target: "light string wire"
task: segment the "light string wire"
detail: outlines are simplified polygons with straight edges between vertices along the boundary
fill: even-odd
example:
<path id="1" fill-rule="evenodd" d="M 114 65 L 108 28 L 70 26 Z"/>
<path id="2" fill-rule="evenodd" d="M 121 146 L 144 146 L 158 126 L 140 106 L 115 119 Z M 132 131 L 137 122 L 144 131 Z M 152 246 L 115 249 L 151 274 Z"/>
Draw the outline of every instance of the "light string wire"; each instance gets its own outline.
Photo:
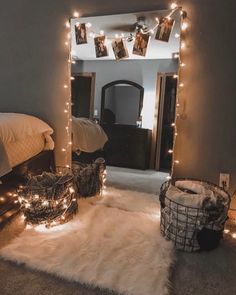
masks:
<path id="1" fill-rule="evenodd" d="M 66 154 L 65 155 L 65 167 L 70 169 L 71 165 L 71 155 L 72 147 L 71 128 L 71 124 L 72 120 L 71 115 L 71 103 L 72 98 L 71 91 L 71 81 L 75 79 L 74 78 L 71 74 L 71 64 L 74 63 L 71 53 L 72 44 L 71 43 L 71 34 L 70 30 L 71 24 L 70 26 L 71 17 L 65 24 L 66 28 L 67 28 L 65 45 L 68 47 L 68 62 L 67 66 L 68 76 L 67 74 L 68 79 L 64 85 L 64 89 L 66 90 L 66 99 L 64 108 L 64 112 L 66 117 L 66 122 L 67 122 L 65 127 L 66 133 L 66 137 L 67 137 L 65 146 L 61 149 L 62 153 Z"/>
<path id="2" fill-rule="evenodd" d="M 176 105 L 175 110 L 175 117 L 174 122 L 172 122 L 171 126 L 173 129 L 174 136 L 173 137 L 173 143 L 172 150 L 168 151 L 172 154 L 172 159 L 171 170 L 170 175 L 166 178 L 170 180 L 173 176 L 175 168 L 175 166 L 179 164 L 180 162 L 176 157 L 176 141 L 178 134 L 178 123 L 180 116 L 179 110 L 180 106 L 180 95 L 183 89 L 184 85 L 182 81 L 183 68 L 185 67 L 185 63 L 184 65 L 183 60 L 184 49 L 186 48 L 185 37 L 186 31 L 188 27 L 188 25 L 186 21 L 187 16 L 186 12 L 182 10 L 182 7 L 178 6 L 178 10 L 179 8 L 181 12 L 181 22 L 180 41 L 179 54 L 174 55 L 178 60 L 179 65 L 177 74 L 173 77 L 177 79 Z"/>
<path id="3" fill-rule="evenodd" d="M 180 80 L 181 74 L 182 74 L 182 70 L 185 65 L 182 60 L 183 53 L 183 49 L 186 47 L 184 34 L 188 26 L 187 21 L 186 23 L 187 13 L 181 8 L 183 7 L 178 5 L 174 2 L 170 4 L 171 12 L 167 15 L 161 17 L 171 18 L 176 11 L 180 11 L 181 19 L 181 26 L 180 35 L 176 34 L 175 38 L 180 38 L 180 42 L 179 53 L 174 55 L 174 58 L 177 58 L 179 62 L 179 66 L 178 73 L 174 76 L 177 80 L 177 90 L 176 99 L 175 118 L 173 123 L 172 121 L 171 127 L 173 127 L 174 131 L 173 145 L 171 150 L 168 151 L 172 154 L 172 159 L 171 170 L 170 175 L 166 178 L 170 179 L 172 178 L 176 164 L 179 164 L 179 160 L 175 158 L 176 152 L 175 154 L 176 139 L 178 135 L 178 130 L 177 125 L 180 115 L 178 112 L 180 106 L 179 97 L 181 91 L 184 85 Z M 115 38 L 129 39 L 132 34 L 127 36 L 123 34 L 119 35 L 118 34 L 112 35 L 105 35 L 104 31 L 100 31 L 100 34 L 90 29 L 92 25 L 91 23 L 85 23 L 87 30 L 90 30 L 90 36 L 94 37 L 104 35 L 108 39 L 117 39 Z M 154 30 L 157 28 L 160 23 L 159 17 L 155 17 L 156 22 L 155 26 L 147 31 L 139 30 L 144 34 L 154 34 Z M 71 22 L 72 18 L 70 18 L 66 25 L 66 27 L 71 29 Z M 73 18 L 79 18 L 79 14 L 76 10 L 73 14 Z M 75 62 L 72 57 L 72 53 L 70 53 L 70 64 Z M 81 23 L 77 22 L 75 25 Z"/>
<path id="4" fill-rule="evenodd" d="M 92 24 L 91 23 L 87 23 L 85 24 L 88 31 L 90 37 L 94 38 L 95 37 L 102 36 L 104 35 L 107 40 L 111 40 L 120 38 L 124 40 L 129 40 L 132 36 L 133 38 L 133 34 L 131 33 L 128 35 L 123 34 L 125 33 L 120 34 L 110 35 L 104 34 L 106 33 L 102 30 L 98 33 L 95 31 L 91 29 Z M 160 23 L 160 21 L 158 17 L 155 18 L 156 23 L 155 26 L 148 30 L 147 31 L 142 29 L 142 27 L 140 30 L 142 34 L 146 34 L 150 35 L 154 34 L 154 32 L 159 25 Z M 161 16 L 170 19 L 171 17 L 176 11 L 180 9 L 180 7 L 178 6 L 174 7 L 169 14 L 165 16 Z M 77 21 L 75 25 L 79 25 L 81 23 Z M 76 11 L 74 14 L 75 15 L 79 15 Z"/>

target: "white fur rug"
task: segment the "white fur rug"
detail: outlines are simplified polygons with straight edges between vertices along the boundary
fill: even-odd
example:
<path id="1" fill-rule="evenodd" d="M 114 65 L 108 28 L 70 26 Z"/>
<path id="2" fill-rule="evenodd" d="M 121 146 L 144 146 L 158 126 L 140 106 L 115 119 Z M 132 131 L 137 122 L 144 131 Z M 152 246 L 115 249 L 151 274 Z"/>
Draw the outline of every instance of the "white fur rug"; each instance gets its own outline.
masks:
<path id="1" fill-rule="evenodd" d="M 168 282 L 169 270 L 174 258 L 172 245 L 159 235 L 159 203 L 157 197 L 148 194 L 129 191 L 125 191 L 109 188 L 103 198 L 92 198 L 79 200 L 79 212 L 75 218 L 67 224 L 44 231 L 33 229 L 26 229 L 0 250 L 0 257 L 19 263 L 24 263 L 31 268 L 47 272 L 70 280 L 110 289 L 122 294 L 143 295 L 168 295 L 169 280 Z M 0 235 L 1 244 L 5 245 L 10 236 L 17 235 L 20 227 L 20 220 L 14 222 L 3 230 Z"/>

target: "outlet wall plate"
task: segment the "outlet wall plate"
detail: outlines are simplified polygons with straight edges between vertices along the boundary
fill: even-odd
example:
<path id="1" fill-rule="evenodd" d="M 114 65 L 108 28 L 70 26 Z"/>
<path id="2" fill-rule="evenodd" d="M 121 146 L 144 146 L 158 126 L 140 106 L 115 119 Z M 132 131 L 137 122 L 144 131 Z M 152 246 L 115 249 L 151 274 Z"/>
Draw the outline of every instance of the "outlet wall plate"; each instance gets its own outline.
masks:
<path id="1" fill-rule="evenodd" d="M 220 173 L 219 184 L 219 186 L 223 188 L 227 191 L 229 190 L 230 176 L 230 174 L 224 173 Z"/>

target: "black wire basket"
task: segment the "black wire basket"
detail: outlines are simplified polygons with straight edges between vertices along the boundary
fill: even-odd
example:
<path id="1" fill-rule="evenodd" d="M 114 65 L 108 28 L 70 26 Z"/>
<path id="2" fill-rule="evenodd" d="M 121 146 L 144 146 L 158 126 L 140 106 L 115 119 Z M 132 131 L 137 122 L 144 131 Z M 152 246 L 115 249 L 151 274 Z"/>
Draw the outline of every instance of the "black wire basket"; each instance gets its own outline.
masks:
<path id="1" fill-rule="evenodd" d="M 21 204 L 21 210 L 25 217 L 26 224 L 37 225 L 43 224 L 47 227 L 49 227 L 64 223 L 73 218 L 73 215 L 77 213 L 78 207 L 75 195 L 74 183 L 72 174 L 61 174 L 44 172 L 44 173 L 30 178 L 25 186 L 18 190 L 18 198 Z"/>
<path id="2" fill-rule="evenodd" d="M 161 218 L 160 226 L 161 234 L 168 240 L 172 241 L 177 249 L 190 252 L 201 250 L 210 250 L 217 247 L 221 238 L 223 237 L 224 225 L 228 215 L 228 211 L 230 204 L 230 195 L 221 188 L 214 184 L 196 179 L 189 179 L 172 179 L 163 183 L 160 190 Z M 226 198 L 224 205 L 219 208 L 214 208 L 218 210 L 210 210 L 206 208 L 198 208 L 191 206 L 187 206 L 174 201 L 166 196 L 167 191 L 171 185 L 175 186 L 176 181 L 184 181 L 187 180 L 200 184 L 204 184 L 204 186 L 213 191 L 222 192 L 225 194 Z M 193 193 L 189 191 L 184 191 L 187 193 Z"/>
<path id="3" fill-rule="evenodd" d="M 103 185 L 105 181 L 105 168 L 106 170 L 105 160 L 102 158 L 97 158 L 93 163 L 87 164 L 74 161 L 72 164 L 72 170 L 74 177 L 75 185 L 76 183 L 78 197 L 82 197 L 84 198 L 94 196 L 100 194 L 102 191 Z"/>

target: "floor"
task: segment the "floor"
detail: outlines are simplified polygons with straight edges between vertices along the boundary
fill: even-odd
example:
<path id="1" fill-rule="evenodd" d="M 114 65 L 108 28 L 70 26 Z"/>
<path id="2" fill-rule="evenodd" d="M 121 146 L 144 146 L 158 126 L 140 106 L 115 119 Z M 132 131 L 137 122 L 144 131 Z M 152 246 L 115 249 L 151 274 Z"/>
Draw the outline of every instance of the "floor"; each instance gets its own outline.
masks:
<path id="1" fill-rule="evenodd" d="M 230 229 L 230 233 L 226 234 L 225 238 L 217 249 L 209 252 L 195 253 L 192 254 L 180 252 L 176 253 L 177 258 L 172 270 L 171 280 L 172 284 L 171 295 L 231 295 L 236 294 L 236 262 L 236 239 L 232 238 L 231 233 L 236 231 L 235 223 L 229 222 L 228 226 Z M 18 265 L 0 260 L 0 283 L 1 289 L 0 293 L 3 295 L 38 295 L 36 294 L 51 295 L 116 295 L 106 290 L 94 289 L 75 283 L 65 281 L 44 273 L 33 271 L 23 266 Z M 165 173 L 160 173 L 153 171 L 139 171 L 120 168 L 108 167 L 108 178 L 107 185 L 111 185 L 120 188 L 138 190 L 153 193 L 158 193 L 162 182 L 166 179 Z M 236 218 L 231 211 L 231 217 Z"/>

